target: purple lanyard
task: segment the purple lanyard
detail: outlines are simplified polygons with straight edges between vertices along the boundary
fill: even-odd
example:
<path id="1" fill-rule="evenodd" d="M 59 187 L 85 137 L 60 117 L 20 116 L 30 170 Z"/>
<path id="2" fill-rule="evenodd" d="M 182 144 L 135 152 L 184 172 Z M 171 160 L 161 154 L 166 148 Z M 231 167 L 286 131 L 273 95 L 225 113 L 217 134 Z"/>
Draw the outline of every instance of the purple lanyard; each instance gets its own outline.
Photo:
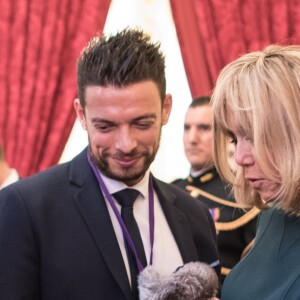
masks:
<path id="1" fill-rule="evenodd" d="M 119 212 L 112 197 L 109 192 L 97 168 L 92 160 L 91 155 L 88 150 L 87 155 L 88 161 L 96 177 L 100 187 L 111 206 L 121 227 L 124 236 L 133 253 L 134 253 L 138 268 L 140 273 L 144 268 L 139 258 L 134 244 Z M 149 180 L 149 184 L 148 188 L 149 192 L 149 222 L 150 244 L 151 249 L 150 254 L 150 265 L 152 265 L 153 256 L 154 234 L 154 192 L 152 175 L 150 173 Z"/>

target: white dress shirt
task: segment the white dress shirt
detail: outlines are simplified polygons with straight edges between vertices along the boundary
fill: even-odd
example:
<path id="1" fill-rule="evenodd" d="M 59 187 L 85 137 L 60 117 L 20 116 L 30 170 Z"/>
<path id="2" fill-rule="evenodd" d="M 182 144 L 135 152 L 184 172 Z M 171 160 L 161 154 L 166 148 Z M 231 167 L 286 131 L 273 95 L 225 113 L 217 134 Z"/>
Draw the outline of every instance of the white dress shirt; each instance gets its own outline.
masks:
<path id="1" fill-rule="evenodd" d="M 183 265 L 183 261 L 177 245 L 159 202 L 157 195 L 154 190 L 154 235 L 153 258 L 152 265 L 160 275 L 169 275 L 177 269 L 178 267 Z M 131 188 L 138 190 L 140 194 L 134 203 L 133 210 L 134 215 L 140 231 L 148 264 L 150 259 L 150 244 L 149 221 L 149 196 L 148 185 L 150 172 L 148 170 L 144 177 L 141 181 Z M 107 206 L 122 254 L 129 279 L 130 281 L 130 271 L 121 227 L 110 204 L 105 197 Z M 110 194 L 113 194 L 128 187 L 123 183 L 109 178 L 100 173 L 103 180 Z M 121 207 L 115 199 L 115 203 L 120 213 Z"/>

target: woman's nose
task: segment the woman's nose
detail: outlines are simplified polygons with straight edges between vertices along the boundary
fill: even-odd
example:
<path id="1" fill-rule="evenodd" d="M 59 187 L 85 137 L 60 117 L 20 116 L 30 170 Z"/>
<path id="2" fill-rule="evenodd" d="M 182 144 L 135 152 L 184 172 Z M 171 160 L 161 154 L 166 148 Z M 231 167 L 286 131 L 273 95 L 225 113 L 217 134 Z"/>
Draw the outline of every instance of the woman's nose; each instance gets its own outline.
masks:
<path id="1" fill-rule="evenodd" d="M 243 138 L 244 139 L 238 140 L 235 151 L 235 160 L 237 164 L 241 166 L 245 166 L 254 164 L 255 160 L 252 151 L 252 146 L 251 142 Z"/>

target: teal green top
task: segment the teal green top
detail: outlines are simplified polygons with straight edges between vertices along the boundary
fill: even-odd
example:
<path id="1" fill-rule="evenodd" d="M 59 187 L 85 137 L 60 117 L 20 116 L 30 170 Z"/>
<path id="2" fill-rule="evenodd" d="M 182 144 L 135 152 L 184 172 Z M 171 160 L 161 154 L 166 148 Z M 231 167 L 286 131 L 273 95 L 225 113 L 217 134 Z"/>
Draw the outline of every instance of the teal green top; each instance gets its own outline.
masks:
<path id="1" fill-rule="evenodd" d="M 227 277 L 223 285 L 221 300 L 277 300 L 281 299 L 290 300 L 300 300 L 300 217 L 290 216 L 280 210 L 270 209 L 261 213 L 259 217 L 258 226 L 255 244 L 249 253 L 235 266 Z"/>

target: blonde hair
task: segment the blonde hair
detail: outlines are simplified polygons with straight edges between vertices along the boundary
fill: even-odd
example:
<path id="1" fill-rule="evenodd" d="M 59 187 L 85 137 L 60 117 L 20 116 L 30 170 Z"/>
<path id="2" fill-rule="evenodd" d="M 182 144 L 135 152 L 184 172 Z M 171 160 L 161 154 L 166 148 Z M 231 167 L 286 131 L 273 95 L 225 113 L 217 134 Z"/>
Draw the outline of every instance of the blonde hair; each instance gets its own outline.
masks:
<path id="1" fill-rule="evenodd" d="M 228 138 L 228 117 L 232 115 L 240 131 L 252 140 L 256 160 L 264 173 L 280 187 L 275 196 L 275 205 L 287 212 L 300 216 L 300 95 L 300 46 L 284 46 L 272 45 L 260 52 L 253 52 L 242 56 L 225 67 L 219 75 L 212 97 L 214 148 L 213 152 L 216 166 L 220 174 L 224 179 L 233 184 L 235 197 L 240 202 L 246 205 L 254 205 L 262 209 L 267 207 L 257 192 L 246 184 L 242 167 L 237 166 L 235 175 L 231 172 L 226 161 L 226 142 Z"/>

